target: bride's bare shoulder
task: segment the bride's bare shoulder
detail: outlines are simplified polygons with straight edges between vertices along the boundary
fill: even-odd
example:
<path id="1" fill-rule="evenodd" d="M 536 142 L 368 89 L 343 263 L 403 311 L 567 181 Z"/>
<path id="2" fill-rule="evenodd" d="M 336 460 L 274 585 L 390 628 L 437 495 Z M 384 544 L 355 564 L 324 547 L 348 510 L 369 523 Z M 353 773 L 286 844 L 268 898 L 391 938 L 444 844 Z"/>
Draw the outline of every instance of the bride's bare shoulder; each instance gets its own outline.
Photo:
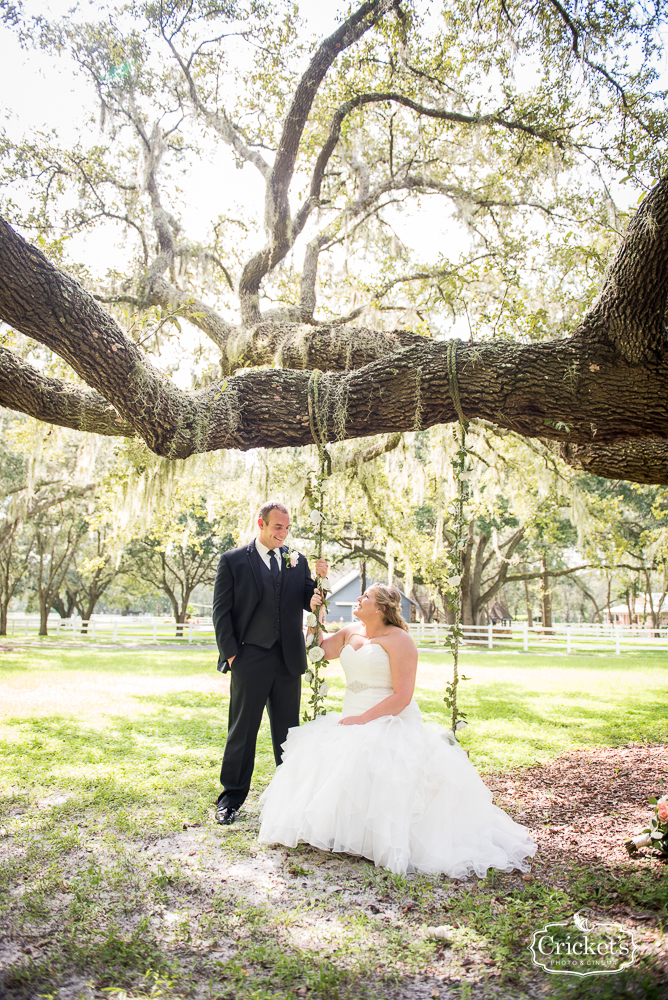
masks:
<path id="1" fill-rule="evenodd" d="M 391 626 L 387 638 L 391 643 L 399 648 L 416 648 L 416 644 L 408 632 L 397 626 Z"/>

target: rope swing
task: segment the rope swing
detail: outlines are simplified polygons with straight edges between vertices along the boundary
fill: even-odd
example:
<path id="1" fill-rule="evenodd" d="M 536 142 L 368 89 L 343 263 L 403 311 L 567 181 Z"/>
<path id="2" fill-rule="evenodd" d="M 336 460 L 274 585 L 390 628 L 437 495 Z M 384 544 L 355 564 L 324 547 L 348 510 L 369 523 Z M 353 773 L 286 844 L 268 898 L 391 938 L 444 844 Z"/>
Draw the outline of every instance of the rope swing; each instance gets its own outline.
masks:
<path id="1" fill-rule="evenodd" d="M 462 410 L 458 386 L 456 360 L 458 340 L 450 340 L 447 349 L 447 367 L 450 392 L 453 404 L 459 420 L 459 446 L 452 461 L 457 487 L 456 497 L 453 502 L 455 507 L 455 550 L 454 555 L 455 575 L 448 581 L 455 592 L 454 601 L 454 620 L 451 637 L 448 641 L 453 657 L 453 679 L 446 686 L 446 693 L 443 700 L 451 715 L 451 730 L 456 739 L 457 729 L 465 725 L 465 713 L 458 708 L 457 697 L 459 681 L 468 679 L 459 674 L 459 650 L 463 635 L 461 623 L 463 568 L 462 559 L 466 544 L 466 524 L 464 514 L 464 507 L 469 497 L 467 480 L 463 478 L 467 457 L 466 434 L 469 423 Z"/>
<path id="2" fill-rule="evenodd" d="M 309 424 L 314 442 L 318 451 L 319 467 L 315 479 L 315 491 L 307 490 L 307 496 L 311 507 L 309 518 L 316 532 L 316 558 L 322 558 L 325 514 L 324 509 L 327 483 L 332 471 L 331 457 L 327 449 L 326 420 L 321 418 L 319 405 L 318 378 L 321 373 L 316 370 L 311 373 L 307 390 Z M 312 721 L 319 715 L 325 714 L 324 700 L 329 690 L 328 682 L 320 677 L 320 671 L 328 666 L 329 662 L 319 644 L 321 636 L 327 631 L 320 622 L 320 609 L 318 613 L 309 615 L 307 622 L 314 632 L 307 637 L 307 655 L 309 666 L 306 675 L 311 687 L 311 696 L 309 700 L 311 715 L 304 713 L 303 722 Z M 326 615 L 329 605 L 325 596 L 328 589 L 327 583 L 318 575 L 316 579 L 316 590 L 320 595 L 322 602 L 320 608 L 324 608 Z"/>

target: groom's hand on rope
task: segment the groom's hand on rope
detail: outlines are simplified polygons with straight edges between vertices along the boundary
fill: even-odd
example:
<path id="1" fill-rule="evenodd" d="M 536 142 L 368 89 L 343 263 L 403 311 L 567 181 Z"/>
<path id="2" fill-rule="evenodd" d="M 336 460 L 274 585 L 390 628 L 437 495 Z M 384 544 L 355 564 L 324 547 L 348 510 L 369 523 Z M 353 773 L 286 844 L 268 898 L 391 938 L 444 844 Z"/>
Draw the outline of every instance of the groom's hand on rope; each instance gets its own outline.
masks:
<path id="1" fill-rule="evenodd" d="M 325 579 L 328 575 L 328 563 L 321 557 L 316 560 L 315 567 L 316 575 L 323 579 Z"/>

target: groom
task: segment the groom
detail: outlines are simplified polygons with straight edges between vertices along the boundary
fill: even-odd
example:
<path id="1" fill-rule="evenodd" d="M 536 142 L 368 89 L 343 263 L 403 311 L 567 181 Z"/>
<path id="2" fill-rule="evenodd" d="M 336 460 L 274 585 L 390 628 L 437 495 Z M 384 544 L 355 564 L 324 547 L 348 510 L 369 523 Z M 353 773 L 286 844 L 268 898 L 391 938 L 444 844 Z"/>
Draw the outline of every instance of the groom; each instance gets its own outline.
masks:
<path id="1" fill-rule="evenodd" d="M 288 550 L 284 543 L 291 525 L 288 510 L 281 502 L 269 501 L 259 509 L 257 537 L 249 544 L 224 553 L 218 566 L 213 599 L 213 619 L 219 653 L 218 670 L 231 673 L 228 735 L 223 758 L 220 781 L 224 788 L 216 804 L 216 821 L 224 825 L 232 824 L 249 791 L 253 771 L 257 736 L 265 705 L 269 716 L 274 755 L 277 766 L 281 763 L 281 745 L 286 740 L 288 729 L 299 725 L 301 674 L 306 670 L 306 655 L 302 627 L 304 610 L 309 610 L 315 587 L 305 556 Z M 317 575 L 326 576 L 329 568 L 323 559 L 318 559 L 315 567 Z"/>

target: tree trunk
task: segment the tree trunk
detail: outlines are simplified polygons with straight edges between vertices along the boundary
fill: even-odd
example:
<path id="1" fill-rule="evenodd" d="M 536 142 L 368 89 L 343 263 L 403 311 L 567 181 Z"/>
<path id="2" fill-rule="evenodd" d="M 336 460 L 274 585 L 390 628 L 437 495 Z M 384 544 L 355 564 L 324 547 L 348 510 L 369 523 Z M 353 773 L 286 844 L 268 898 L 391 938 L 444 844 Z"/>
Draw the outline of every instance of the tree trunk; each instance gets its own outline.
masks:
<path id="1" fill-rule="evenodd" d="M 551 591 L 549 581 L 549 573 L 546 556 L 543 552 L 541 559 L 541 590 L 542 612 L 542 625 L 543 629 L 552 629 L 552 606 Z"/>
<path id="2" fill-rule="evenodd" d="M 526 602 L 527 618 L 528 627 L 532 629 L 533 625 L 532 600 L 530 596 L 528 584 L 527 580 L 524 580 L 525 598 Z"/>
<path id="3" fill-rule="evenodd" d="M 629 617 L 629 626 L 633 626 L 635 624 L 634 620 L 635 614 L 635 592 L 633 587 L 628 587 L 625 592 L 625 596 Z"/>
<path id="4" fill-rule="evenodd" d="M 656 609 L 655 607 L 653 595 L 651 588 L 651 578 L 650 571 L 644 566 L 644 572 L 646 583 L 646 592 L 649 605 L 652 624 L 654 638 L 659 636 L 660 609 L 660 604 Z"/>
<path id="5" fill-rule="evenodd" d="M 176 638 L 182 638 L 184 633 L 184 628 L 187 615 L 187 600 L 185 600 L 181 610 L 175 615 L 176 625 Z"/>
<path id="6" fill-rule="evenodd" d="M 88 623 L 90 623 L 94 609 L 101 595 L 102 594 L 95 591 L 87 593 L 86 598 L 86 603 L 84 606 L 84 612 L 81 617 Z M 82 626 L 82 632 L 88 631 L 89 625 Z"/>
<path id="7" fill-rule="evenodd" d="M 47 600 L 46 597 L 40 596 L 39 601 L 40 625 L 38 634 L 41 636 L 48 636 L 48 618 L 51 608 L 50 604 Z"/>

